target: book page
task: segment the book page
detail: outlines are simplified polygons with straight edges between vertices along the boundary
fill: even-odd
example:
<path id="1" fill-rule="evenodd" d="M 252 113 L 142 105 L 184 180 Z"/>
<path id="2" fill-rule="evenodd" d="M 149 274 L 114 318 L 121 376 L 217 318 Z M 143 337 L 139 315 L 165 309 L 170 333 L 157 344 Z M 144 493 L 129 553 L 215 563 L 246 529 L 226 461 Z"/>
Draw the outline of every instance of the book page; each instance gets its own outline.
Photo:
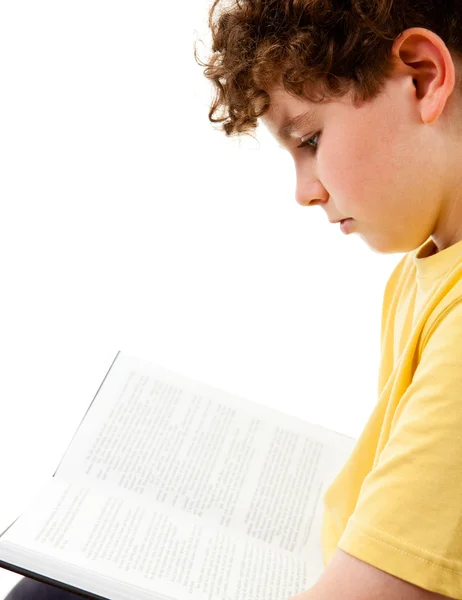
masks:
<path id="1" fill-rule="evenodd" d="M 56 474 L 66 479 L 86 477 L 89 482 L 104 482 L 109 488 L 127 491 L 202 518 L 205 523 L 225 527 L 278 548 L 310 557 L 322 569 L 320 536 L 323 508 L 323 494 L 353 448 L 355 440 L 164 370 L 134 357 L 119 355 L 79 429 Z"/>
<path id="2" fill-rule="evenodd" d="M 119 490 L 114 494 L 107 494 L 102 485 L 53 479 L 44 489 L 32 507 L 13 524 L 0 540 L 0 559 L 85 590 L 118 600 L 134 597 L 133 589 L 127 591 L 127 585 L 153 593 L 153 598 L 184 598 L 226 600 L 284 600 L 313 586 L 319 575 L 299 556 L 238 535 L 225 528 L 216 529 L 205 526 L 202 519 L 178 510 L 169 509 L 162 503 Z M 137 593 L 136 598 L 150 597 Z"/>

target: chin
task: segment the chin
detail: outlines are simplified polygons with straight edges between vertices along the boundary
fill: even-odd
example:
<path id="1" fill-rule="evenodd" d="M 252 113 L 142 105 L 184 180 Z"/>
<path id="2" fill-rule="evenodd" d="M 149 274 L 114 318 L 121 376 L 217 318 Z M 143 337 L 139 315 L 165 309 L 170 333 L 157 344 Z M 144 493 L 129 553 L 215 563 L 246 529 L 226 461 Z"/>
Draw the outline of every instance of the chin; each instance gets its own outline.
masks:
<path id="1" fill-rule="evenodd" d="M 392 254 L 399 253 L 404 254 L 413 251 L 417 249 L 426 242 L 428 238 L 416 241 L 408 240 L 397 240 L 385 235 L 378 236 L 373 239 L 363 234 L 361 237 L 371 250 L 379 254 Z"/>

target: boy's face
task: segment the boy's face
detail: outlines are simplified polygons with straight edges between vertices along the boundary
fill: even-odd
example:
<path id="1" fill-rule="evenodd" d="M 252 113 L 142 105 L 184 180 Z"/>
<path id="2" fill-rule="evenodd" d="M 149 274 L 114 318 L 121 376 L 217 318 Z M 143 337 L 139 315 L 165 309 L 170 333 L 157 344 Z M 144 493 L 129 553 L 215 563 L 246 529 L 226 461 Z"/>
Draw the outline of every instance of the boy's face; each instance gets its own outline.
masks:
<path id="1" fill-rule="evenodd" d="M 441 217 L 448 190 L 447 173 L 447 148 L 439 121 L 429 124 L 423 123 L 418 111 L 416 90 L 411 77 L 396 76 L 387 81 L 385 90 L 374 100 L 356 108 L 349 96 L 319 104 L 291 95 L 283 89 L 275 88 L 270 94 L 270 109 L 261 119 L 279 142 L 292 156 L 296 172 L 296 199 L 302 206 L 317 205 L 322 206 L 330 222 L 352 217 L 351 232 L 359 234 L 373 250 L 383 253 L 406 252 L 417 248 L 433 234 Z M 277 138 L 278 130 L 289 120 L 308 111 L 314 114 L 313 121 L 297 126 L 287 139 Z M 297 148 L 303 140 L 307 139 L 320 132 L 307 147 Z"/>

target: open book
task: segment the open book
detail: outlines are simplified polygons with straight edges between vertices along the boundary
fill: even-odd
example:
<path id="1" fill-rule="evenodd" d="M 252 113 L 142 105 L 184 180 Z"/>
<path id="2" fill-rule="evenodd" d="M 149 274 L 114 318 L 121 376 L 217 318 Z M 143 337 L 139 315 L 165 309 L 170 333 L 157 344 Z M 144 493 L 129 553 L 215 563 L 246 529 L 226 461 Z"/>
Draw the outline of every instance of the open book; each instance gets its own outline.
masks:
<path id="1" fill-rule="evenodd" d="M 324 570 L 321 549 L 323 494 L 351 453 L 356 440 L 175 374 L 135 357 L 118 352 L 55 473 L 27 509 L 0 537 L 0 566 L 94 599 L 126 600 L 284 600 L 313 586 Z"/>

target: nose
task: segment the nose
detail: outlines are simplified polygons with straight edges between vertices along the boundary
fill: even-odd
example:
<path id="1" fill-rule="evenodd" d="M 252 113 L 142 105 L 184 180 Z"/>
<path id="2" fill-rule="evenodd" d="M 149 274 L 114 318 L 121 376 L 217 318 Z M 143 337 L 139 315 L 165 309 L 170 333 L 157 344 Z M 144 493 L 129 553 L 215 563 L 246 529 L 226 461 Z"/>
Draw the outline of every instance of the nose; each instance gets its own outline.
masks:
<path id="1" fill-rule="evenodd" d="M 319 181 L 315 181 L 309 182 L 297 180 L 296 192 L 295 193 L 295 198 L 298 203 L 303 206 L 315 206 L 321 204 L 321 205 L 327 202 L 329 197 L 328 193 Z"/>
<path id="2" fill-rule="evenodd" d="M 314 165 L 300 164 L 299 162 L 295 162 L 296 187 L 295 196 L 297 203 L 303 206 L 315 206 L 327 202 L 329 198 L 329 194 L 320 181 L 315 169 Z"/>

